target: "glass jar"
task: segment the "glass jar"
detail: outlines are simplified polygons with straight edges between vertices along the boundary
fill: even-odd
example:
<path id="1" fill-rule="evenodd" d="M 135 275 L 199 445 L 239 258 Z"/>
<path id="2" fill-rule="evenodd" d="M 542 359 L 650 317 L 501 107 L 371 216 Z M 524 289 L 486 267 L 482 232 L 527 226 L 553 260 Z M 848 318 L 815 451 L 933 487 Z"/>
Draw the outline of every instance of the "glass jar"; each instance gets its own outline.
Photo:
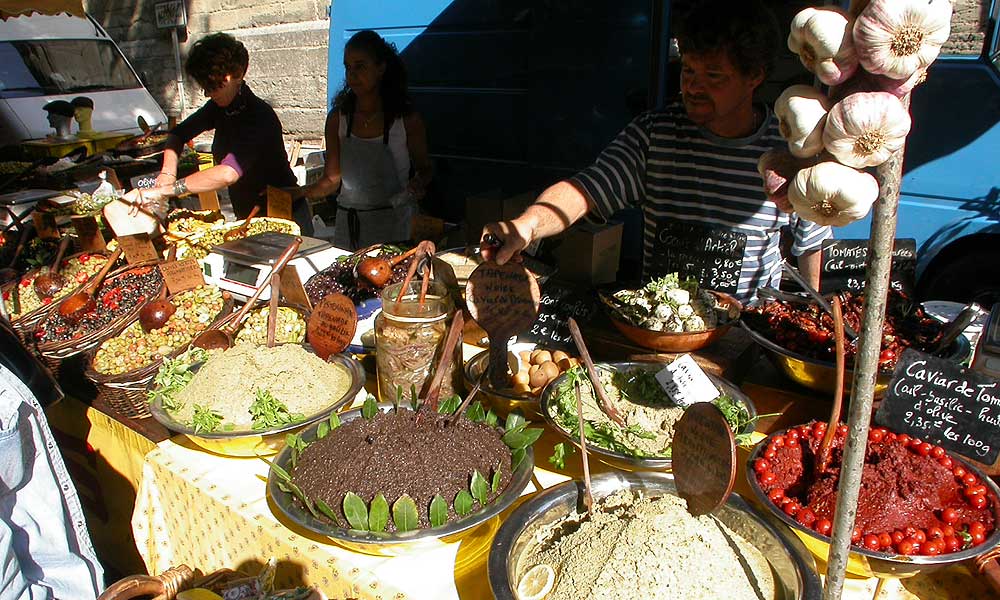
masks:
<path id="1" fill-rule="evenodd" d="M 411 282 L 399 303 L 395 302 L 403 283 L 388 285 L 381 292 L 382 310 L 375 320 L 375 339 L 379 397 L 382 402 L 395 402 L 398 388 L 402 390 L 406 405 L 409 401 L 412 386 L 422 398 L 425 384 L 431 378 L 447 334 L 447 330 L 454 312 L 454 306 L 445 286 L 436 282 L 430 284 L 423 305 L 419 304 L 420 282 Z M 445 374 L 442 380 L 440 399 L 449 398 L 455 391 L 460 370 L 461 345 L 457 345 L 452 360 L 445 363 Z"/>

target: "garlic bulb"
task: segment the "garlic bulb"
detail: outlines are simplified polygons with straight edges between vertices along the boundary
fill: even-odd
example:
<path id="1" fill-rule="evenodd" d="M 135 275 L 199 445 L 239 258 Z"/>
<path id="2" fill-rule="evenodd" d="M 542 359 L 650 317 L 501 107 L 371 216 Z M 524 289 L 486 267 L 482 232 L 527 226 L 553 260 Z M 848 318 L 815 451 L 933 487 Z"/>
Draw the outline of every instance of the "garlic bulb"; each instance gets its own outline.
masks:
<path id="1" fill-rule="evenodd" d="M 768 198 L 775 203 L 779 210 L 792 213 L 793 209 L 788 199 L 788 187 L 790 182 L 801 169 L 815 164 L 815 160 L 797 158 L 785 150 L 771 149 L 764 153 L 759 160 L 757 168 L 762 178 L 764 191 Z"/>
<path id="2" fill-rule="evenodd" d="M 779 121 L 780 134 L 788 141 L 789 152 L 798 157 L 807 157 L 817 155 L 823 148 L 822 134 L 830 103 L 824 94 L 812 86 L 804 85 L 793 85 L 786 89 L 775 102 L 774 111 Z"/>
<path id="3" fill-rule="evenodd" d="M 918 69 L 926 69 L 935 59 L 949 35 L 952 5 L 948 0 L 871 0 L 855 21 L 853 33 L 855 46 L 860 63 L 868 72 L 900 80 L 908 80 Z"/>
<path id="4" fill-rule="evenodd" d="M 926 80 L 927 74 L 926 69 L 919 69 L 907 79 L 895 79 L 882 75 L 875 75 L 867 72 L 863 68 L 859 68 L 856 74 L 848 81 L 831 89 L 830 100 L 833 104 L 852 94 L 859 92 L 880 91 L 887 92 L 899 98 L 903 97 L 919 84 Z"/>
<path id="5" fill-rule="evenodd" d="M 855 22 L 842 10 L 835 7 L 809 7 L 799 12 L 793 19 L 788 40 L 788 48 L 800 57 L 802 64 L 826 85 L 837 85 L 851 77 L 857 68 L 858 62 L 851 34 Z"/>
<path id="6" fill-rule="evenodd" d="M 891 154 L 902 147 L 911 126 L 910 116 L 898 98 L 886 92 L 861 92 L 852 94 L 839 102 L 828 112 L 823 134 L 823 140 L 826 150 L 842 163 L 851 167 L 862 168 L 880 165 L 888 159 Z"/>
<path id="7" fill-rule="evenodd" d="M 833 161 L 826 161 L 799 171 L 789 186 L 788 198 L 795 211 L 803 218 L 823 226 L 843 226 L 862 218 L 867 214 L 878 196 L 879 188 L 875 178 L 867 173 L 856 170 Z"/>

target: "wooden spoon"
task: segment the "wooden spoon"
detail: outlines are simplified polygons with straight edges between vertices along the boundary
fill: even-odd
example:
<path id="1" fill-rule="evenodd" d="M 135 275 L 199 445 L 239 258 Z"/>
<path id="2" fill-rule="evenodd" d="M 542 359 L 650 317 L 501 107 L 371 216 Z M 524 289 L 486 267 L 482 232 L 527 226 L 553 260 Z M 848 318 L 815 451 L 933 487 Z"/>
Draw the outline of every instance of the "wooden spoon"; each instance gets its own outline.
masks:
<path id="1" fill-rule="evenodd" d="M 360 261 L 356 266 L 355 273 L 356 277 L 366 281 L 376 288 L 381 288 L 385 286 L 391 278 L 394 267 L 417 252 L 419 245 L 391 259 L 387 259 L 380 256 L 372 257 L 368 257 Z"/>
<path id="2" fill-rule="evenodd" d="M 69 325 L 76 325 L 82 318 L 96 309 L 96 305 L 93 295 L 122 254 L 122 248 L 119 246 L 106 262 L 98 273 L 90 280 L 76 293 L 65 299 L 59 306 L 59 314 Z"/>
<path id="3" fill-rule="evenodd" d="M 20 272 L 14 266 L 22 253 L 26 245 L 31 229 L 26 226 L 22 226 L 19 241 L 12 258 L 7 267 L 0 269 L 0 285 L 4 284 L 20 277 Z"/>
<path id="4" fill-rule="evenodd" d="M 582 404 L 581 389 L 579 380 L 575 380 L 574 384 L 578 419 L 578 426 L 580 438 L 580 447 L 582 455 L 582 465 L 584 477 L 585 489 L 584 504 L 586 508 L 588 518 L 592 517 L 594 504 L 592 490 L 585 430 L 585 423 L 583 415 Z"/>
<path id="5" fill-rule="evenodd" d="M 54 261 L 48 272 L 40 274 L 34 279 L 33 286 L 35 292 L 41 299 L 54 297 L 66 284 L 66 279 L 60 273 L 61 263 L 70 242 L 70 238 L 66 235 L 60 242 Z"/>
<path id="6" fill-rule="evenodd" d="M 239 227 L 225 233 L 223 238 L 226 242 L 234 239 L 241 239 L 245 237 L 252 220 L 260 211 L 260 206 L 255 204 L 249 215 Z"/>
<path id="7" fill-rule="evenodd" d="M 279 305 L 281 280 L 279 270 L 274 270 L 270 278 L 270 293 L 266 343 L 269 348 L 274 346 Z"/>
<path id="8" fill-rule="evenodd" d="M 608 398 L 598 373 L 591 358 L 579 328 L 574 318 L 570 317 L 567 322 L 568 327 L 573 338 L 577 349 L 591 382 L 600 406 L 602 410 L 610 419 L 623 428 L 626 426 L 624 422 Z"/>
<path id="9" fill-rule="evenodd" d="M 454 351 L 460 339 L 464 324 L 464 317 L 461 311 L 456 311 L 448 330 L 434 374 L 424 395 L 424 401 L 435 413 L 437 410 L 441 387 L 448 362 L 454 358 Z"/>
<path id="10" fill-rule="evenodd" d="M 232 347 L 234 342 L 234 335 L 245 317 L 259 298 L 265 286 L 261 284 L 228 324 L 219 329 L 210 329 L 203 332 L 193 340 L 192 346 L 208 350 L 219 349 L 225 350 Z M 298 236 L 285 250 L 274 263 L 271 271 L 271 275 L 281 270 L 296 253 L 302 240 Z"/>
<path id="11" fill-rule="evenodd" d="M 530 327 L 538 315 L 540 300 L 540 291 L 537 281 L 522 265 L 512 262 L 501 265 L 491 261 L 482 263 L 472 272 L 466 285 L 466 298 L 470 313 L 480 327 L 487 332 L 489 339 L 489 380 L 493 389 L 502 389 L 507 386 L 507 343 L 511 336 Z"/>
<path id="12" fill-rule="evenodd" d="M 845 332 L 840 297 L 838 293 L 832 300 L 832 311 L 834 323 L 835 348 L 836 352 L 836 373 L 833 404 L 826 432 L 818 449 L 815 470 L 816 474 L 820 475 L 826 472 L 830 459 L 831 449 L 836 430 L 839 424 L 842 410 L 844 380 L 845 376 Z"/>

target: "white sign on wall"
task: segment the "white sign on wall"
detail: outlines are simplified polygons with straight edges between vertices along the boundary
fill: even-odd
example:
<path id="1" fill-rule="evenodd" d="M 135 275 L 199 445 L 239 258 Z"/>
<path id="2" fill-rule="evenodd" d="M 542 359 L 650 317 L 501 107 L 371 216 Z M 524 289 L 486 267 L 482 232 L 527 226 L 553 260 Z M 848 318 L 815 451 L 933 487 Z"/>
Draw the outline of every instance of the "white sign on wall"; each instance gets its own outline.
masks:
<path id="1" fill-rule="evenodd" d="M 182 0 L 171 0 L 164 2 L 160 2 L 155 5 L 156 19 L 157 27 L 162 29 L 177 28 L 185 27 L 187 23 L 186 18 L 186 11 Z"/>

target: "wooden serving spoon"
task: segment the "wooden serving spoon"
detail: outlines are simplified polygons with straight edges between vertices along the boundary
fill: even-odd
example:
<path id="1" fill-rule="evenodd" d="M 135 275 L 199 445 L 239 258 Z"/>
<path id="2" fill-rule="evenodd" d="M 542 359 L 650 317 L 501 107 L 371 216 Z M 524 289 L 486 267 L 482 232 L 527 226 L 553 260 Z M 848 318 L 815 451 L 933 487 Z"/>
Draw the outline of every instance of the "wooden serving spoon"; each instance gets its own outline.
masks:
<path id="1" fill-rule="evenodd" d="M 0 285 L 4 284 L 20 277 L 20 272 L 14 266 L 22 253 L 26 245 L 31 230 L 32 229 L 22 224 L 19 240 L 12 258 L 8 265 L 0 270 Z"/>
<path id="2" fill-rule="evenodd" d="M 260 205 L 254 205 L 250 213 L 241 225 L 237 228 L 227 232 L 223 236 L 224 241 L 229 241 L 245 237 L 252 220 L 260 211 Z"/>
<path id="3" fill-rule="evenodd" d="M 274 270 L 270 278 L 270 293 L 266 343 L 268 348 L 274 347 L 276 330 L 280 295 L 281 276 L 279 270 Z"/>
<path id="4" fill-rule="evenodd" d="M 592 518 L 594 501 L 593 499 L 588 456 L 588 451 L 586 442 L 585 423 L 583 415 L 581 389 L 579 380 L 575 380 L 574 385 L 577 409 L 579 435 L 582 458 L 582 465 L 584 477 L 585 489 L 584 504 L 587 511 L 587 518 Z"/>
<path id="5" fill-rule="evenodd" d="M 58 311 L 60 316 L 71 325 L 76 325 L 88 314 L 96 310 L 96 304 L 93 295 L 122 254 L 122 248 L 119 246 L 102 267 L 100 271 L 77 292 L 64 300 L 60 305 Z"/>
<path id="6" fill-rule="evenodd" d="M 66 284 L 66 279 L 60 273 L 62 259 L 68 247 L 70 239 L 67 235 L 61 239 L 54 261 L 48 272 L 40 274 L 34 279 L 33 284 L 35 293 L 41 298 L 53 298 Z"/>
<path id="7" fill-rule="evenodd" d="M 829 464 L 832 445 L 836 430 L 839 425 L 842 410 L 846 355 L 844 323 L 840 298 L 839 294 L 833 297 L 831 309 L 833 315 L 836 358 L 836 372 L 833 405 L 825 434 L 818 449 L 815 470 L 816 474 L 820 475 L 825 473 Z"/>
<path id="8" fill-rule="evenodd" d="M 385 286 L 391 278 L 394 267 L 414 254 L 418 251 L 419 245 L 391 259 L 387 259 L 380 256 L 368 257 L 360 261 L 356 266 L 355 273 L 356 277 L 364 280 L 379 289 Z"/>
<path id="9" fill-rule="evenodd" d="M 453 359 L 455 349 L 460 339 L 464 324 L 464 317 L 461 311 L 456 312 L 447 332 L 445 340 L 435 371 L 424 396 L 424 402 L 436 413 L 438 405 L 441 387 L 448 362 Z"/>
<path id="10" fill-rule="evenodd" d="M 266 286 L 261 284 L 228 324 L 219 329 L 209 329 L 204 331 L 192 341 L 192 346 L 208 350 L 217 349 L 227 350 L 233 346 L 235 333 L 246 316 L 258 299 Z M 274 263 L 270 275 L 280 271 L 296 253 L 302 240 L 298 236 L 285 250 Z"/>
<path id="11" fill-rule="evenodd" d="M 589 377 L 598 400 L 599 405 L 604 413 L 613 421 L 620 426 L 624 428 L 626 425 L 608 398 L 598 373 L 587 348 L 579 328 L 574 318 L 570 317 L 567 322 L 568 327 L 572 336 L 579 354 Z"/>

